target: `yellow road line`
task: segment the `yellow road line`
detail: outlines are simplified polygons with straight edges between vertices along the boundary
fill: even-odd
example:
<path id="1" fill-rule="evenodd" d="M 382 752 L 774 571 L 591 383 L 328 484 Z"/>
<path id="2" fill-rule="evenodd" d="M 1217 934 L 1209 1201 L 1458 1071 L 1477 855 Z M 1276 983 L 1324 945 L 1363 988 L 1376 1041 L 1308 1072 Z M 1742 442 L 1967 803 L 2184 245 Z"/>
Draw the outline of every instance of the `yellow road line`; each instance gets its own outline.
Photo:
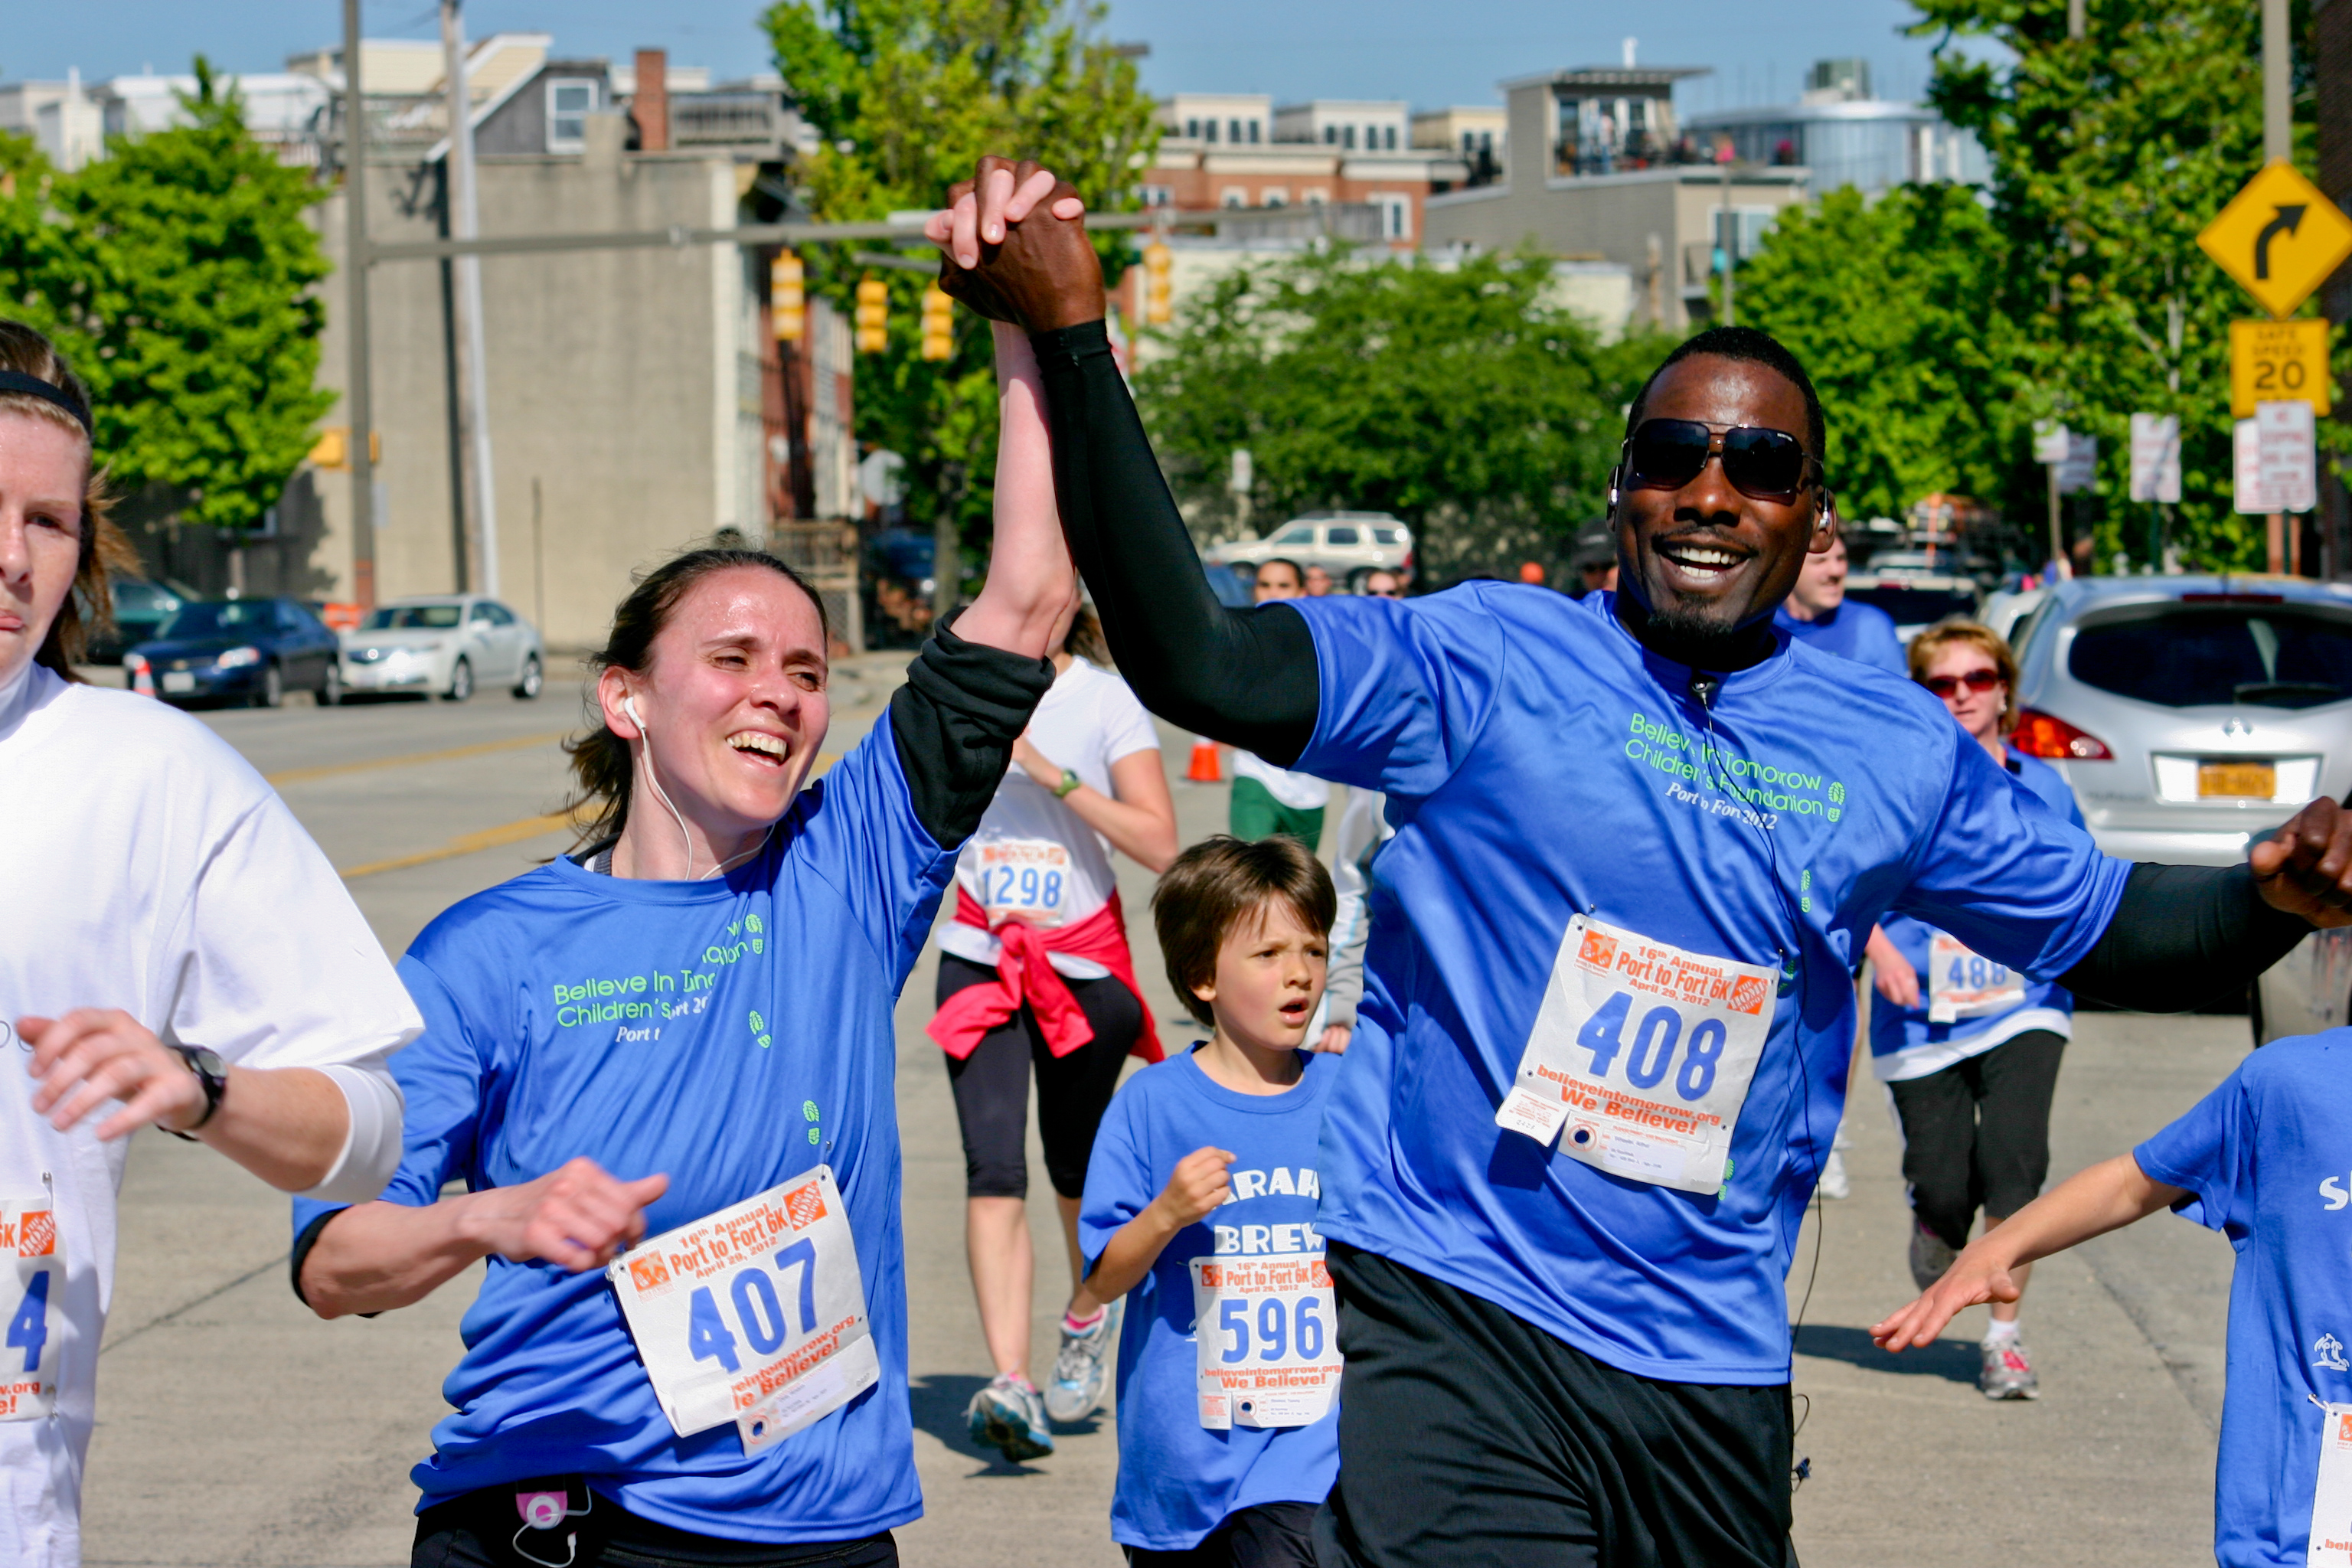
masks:
<path id="1" fill-rule="evenodd" d="M 454 838 L 438 847 L 413 854 L 372 862 L 342 870 L 340 874 L 345 881 L 480 852 L 572 827 L 573 819 L 564 812 L 523 819 Z"/>
<path id="2" fill-rule="evenodd" d="M 343 763 L 299 768 L 266 775 L 266 782 L 278 785 L 384 768 L 436 763 L 539 746 L 562 739 L 566 731 L 555 731 L 484 742 L 440 751 L 405 754 Z"/>

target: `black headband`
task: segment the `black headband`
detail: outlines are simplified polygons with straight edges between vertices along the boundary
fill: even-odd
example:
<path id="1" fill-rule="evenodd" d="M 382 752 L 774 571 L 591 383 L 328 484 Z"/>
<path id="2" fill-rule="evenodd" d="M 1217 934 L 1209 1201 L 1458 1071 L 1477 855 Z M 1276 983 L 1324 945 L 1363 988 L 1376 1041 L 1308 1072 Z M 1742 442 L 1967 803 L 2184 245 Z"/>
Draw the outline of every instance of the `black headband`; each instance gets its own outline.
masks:
<path id="1" fill-rule="evenodd" d="M 52 404 L 71 415 L 85 431 L 86 436 L 95 438 L 91 417 L 87 408 L 62 388 L 40 378 L 17 371 L 0 369 L 0 394 L 22 394 L 40 398 Z"/>

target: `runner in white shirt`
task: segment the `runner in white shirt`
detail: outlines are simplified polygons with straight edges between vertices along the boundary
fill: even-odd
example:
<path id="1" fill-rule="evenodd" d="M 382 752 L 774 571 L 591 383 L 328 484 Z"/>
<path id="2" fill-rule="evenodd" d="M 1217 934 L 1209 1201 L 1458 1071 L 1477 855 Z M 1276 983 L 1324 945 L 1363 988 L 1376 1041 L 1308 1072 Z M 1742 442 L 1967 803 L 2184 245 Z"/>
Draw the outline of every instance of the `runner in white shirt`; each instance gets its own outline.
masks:
<path id="1" fill-rule="evenodd" d="M 1229 832 L 1248 842 L 1280 832 L 1298 838 L 1312 850 L 1318 849 L 1330 794 L 1328 783 L 1307 774 L 1277 767 L 1250 752 L 1236 748 L 1233 756 L 1234 777 L 1229 802 Z M 1257 567 L 1253 597 L 1259 604 L 1307 596 L 1305 581 L 1297 563 L 1286 558 L 1273 558 Z"/>
<path id="2" fill-rule="evenodd" d="M 400 1156 L 400 1100 L 383 1062 L 422 1026 L 381 949 L 320 852 L 258 774 L 204 725 L 150 699 L 82 685 L 70 673 L 85 636 L 83 604 L 106 613 L 108 572 L 136 559 L 103 515 L 85 389 L 38 332 L 0 321 L 0 820 L 9 824 L 10 896 L 0 903 L 0 1053 L 22 1066 L 0 1076 L 0 1561 L 27 1568 L 72 1568 L 79 1560 L 79 1489 L 94 1420 L 96 1363 L 113 1279 L 117 1199 L 130 1133 L 148 1122 L 205 1142 L 278 1188 L 349 1198 L 373 1196 Z"/>
<path id="3" fill-rule="evenodd" d="M 1122 679 L 1110 672 L 1091 609 L 1077 609 L 1055 638 L 1056 680 L 1035 711 L 982 823 L 958 859 L 957 921 L 943 929 L 933 1036 L 945 1049 L 967 1160 L 967 1248 L 984 1333 L 997 1375 L 971 1399 L 966 1419 L 973 1440 L 1021 1461 L 1052 1452 L 1049 1421 L 1083 1420 L 1103 1399 L 1116 1316 L 1085 1288 L 1076 1226 L 1094 1137 L 1130 1053 L 1159 1060 L 1157 1030 L 1135 979 L 1109 855 L 1115 847 L 1158 873 L 1178 850 L 1173 807 L 1152 722 Z M 1053 1377 L 1042 1391 L 1028 1377 L 1034 1260 L 1025 1212 L 1027 1101 L 1034 1064 L 1045 1156 L 1063 1224 L 1073 1280 Z"/>

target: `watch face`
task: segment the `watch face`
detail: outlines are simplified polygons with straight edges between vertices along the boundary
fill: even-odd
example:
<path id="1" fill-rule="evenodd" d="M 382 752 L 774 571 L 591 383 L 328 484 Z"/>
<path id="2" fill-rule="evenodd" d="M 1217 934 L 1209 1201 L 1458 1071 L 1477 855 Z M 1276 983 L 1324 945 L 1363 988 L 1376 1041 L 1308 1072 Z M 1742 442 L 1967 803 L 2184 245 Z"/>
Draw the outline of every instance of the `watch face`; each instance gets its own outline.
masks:
<path id="1" fill-rule="evenodd" d="M 217 1078 L 225 1078 L 228 1069 L 226 1062 L 211 1049 L 205 1047 L 194 1047 L 191 1054 L 192 1064 L 204 1075 Z"/>

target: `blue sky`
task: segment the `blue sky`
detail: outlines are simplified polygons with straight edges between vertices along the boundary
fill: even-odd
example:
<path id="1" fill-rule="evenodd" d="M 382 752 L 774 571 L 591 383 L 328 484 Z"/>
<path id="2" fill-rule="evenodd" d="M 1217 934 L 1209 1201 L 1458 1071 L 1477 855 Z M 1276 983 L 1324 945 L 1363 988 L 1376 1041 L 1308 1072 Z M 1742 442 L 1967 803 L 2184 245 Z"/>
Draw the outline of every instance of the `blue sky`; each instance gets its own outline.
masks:
<path id="1" fill-rule="evenodd" d="M 1638 7 L 1584 0 L 1489 0 L 1462 11 L 1412 0 L 1111 0 L 1110 36 L 1152 46 L 1142 73 L 1150 89 L 1267 91 L 1282 100 L 1319 96 L 1410 100 L 1416 107 L 1496 101 L 1497 79 L 1561 67 L 1617 62 L 1625 35 L 1638 35 L 1641 64 L 1712 66 L 1715 74 L 1681 89 L 1683 111 L 1790 100 L 1814 58 L 1857 55 L 1870 59 L 1881 96 L 1914 96 L 1927 74 L 1929 41 L 1901 36 L 1915 14 L 1904 0 L 1811 0 L 1765 6 L 1744 0 L 1648 0 Z M 42 6 L 17 0 L 0 39 L 0 79 L 61 78 L 74 65 L 91 79 L 143 68 L 182 72 L 198 49 L 231 70 L 275 70 L 288 54 L 340 39 L 339 0 L 236 0 L 232 5 L 174 0 L 84 0 Z M 470 33 L 504 29 L 551 31 L 563 52 L 625 58 L 638 46 L 666 47 L 675 63 L 709 66 L 720 79 L 771 68 L 753 0 L 467 0 Z M 438 37 L 435 0 L 364 0 L 370 36 Z"/>

